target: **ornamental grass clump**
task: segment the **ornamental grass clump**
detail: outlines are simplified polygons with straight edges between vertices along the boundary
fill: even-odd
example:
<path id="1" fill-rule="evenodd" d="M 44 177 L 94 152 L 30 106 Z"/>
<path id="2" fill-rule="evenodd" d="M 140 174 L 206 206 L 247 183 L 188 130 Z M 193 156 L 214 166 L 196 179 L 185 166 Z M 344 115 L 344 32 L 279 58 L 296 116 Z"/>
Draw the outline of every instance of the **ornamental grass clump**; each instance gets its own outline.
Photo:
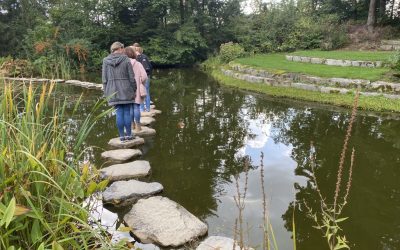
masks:
<path id="1" fill-rule="evenodd" d="M 82 123 L 73 145 L 66 144 L 69 129 L 65 113 L 66 102 L 58 101 L 54 98 L 54 84 L 40 86 L 35 90 L 32 85 L 19 87 L 14 83 L 1 85 L 0 94 L 0 232 L 0 249 L 87 249 L 100 248 L 113 249 L 106 237 L 106 233 L 100 229 L 94 229 L 88 224 L 89 212 L 82 204 L 85 199 L 96 191 L 103 189 L 107 185 L 106 181 L 96 183 L 96 174 L 89 171 L 89 164 L 82 164 L 79 158 L 83 143 L 97 120 L 106 115 L 109 111 L 101 112 L 97 111 L 104 104 L 100 102 L 94 105 L 92 112 Z M 74 156 L 66 161 L 66 154 Z M 75 107 L 74 113 L 78 110 L 79 100 Z"/>

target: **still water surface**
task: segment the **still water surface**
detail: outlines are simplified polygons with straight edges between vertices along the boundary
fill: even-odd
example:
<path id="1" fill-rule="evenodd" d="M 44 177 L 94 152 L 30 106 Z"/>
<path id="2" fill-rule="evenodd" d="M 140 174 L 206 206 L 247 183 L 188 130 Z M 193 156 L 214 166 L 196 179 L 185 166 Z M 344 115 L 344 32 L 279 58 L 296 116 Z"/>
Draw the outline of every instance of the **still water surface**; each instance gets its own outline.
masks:
<path id="1" fill-rule="evenodd" d="M 219 235 L 232 237 L 237 211 L 233 197 L 236 193 L 235 176 L 239 176 L 239 185 L 244 186 L 244 161 L 249 158 L 251 164 L 248 177 L 248 191 L 244 215 L 246 240 L 248 244 L 259 249 L 262 242 L 262 197 L 260 173 L 261 158 L 259 154 L 264 153 L 262 165 L 265 171 L 265 183 L 270 217 L 279 248 L 284 250 L 292 248 L 293 243 L 291 239 L 293 203 L 297 204 L 295 212 L 297 250 L 327 249 L 322 233 L 313 227 L 313 222 L 306 216 L 306 212 L 301 204 L 304 200 L 314 208 L 318 207 L 318 198 L 310 173 L 309 155 L 311 142 L 315 145 L 317 166 L 316 173 L 321 192 L 332 202 L 339 158 L 350 115 L 350 110 L 297 102 L 278 98 L 272 98 L 221 87 L 207 75 L 194 69 L 157 70 L 151 84 L 152 99 L 162 114 L 156 117 L 156 122 L 153 126 L 157 132 L 156 136 L 148 140 L 142 148 L 144 154 L 142 158 L 149 161 L 152 167 L 152 175 L 145 180 L 160 182 L 164 187 L 163 195 L 182 205 L 209 225 L 209 235 Z M 357 116 L 350 144 L 356 151 L 352 186 L 350 200 L 343 213 L 349 219 L 343 223 L 343 229 L 352 249 L 400 249 L 400 121 L 386 116 L 361 114 Z M 95 163 L 99 168 L 109 165 L 100 158 L 100 153 L 107 148 L 107 140 L 118 136 L 113 117 L 109 116 L 95 125 L 94 131 L 87 142 L 88 146 L 96 147 L 87 151 L 86 159 Z M 70 120 L 79 126 L 79 120 L 83 119 L 95 101 L 100 98 L 100 91 L 60 85 L 58 89 L 71 100 L 71 107 L 83 90 L 83 103 L 81 115 Z"/>

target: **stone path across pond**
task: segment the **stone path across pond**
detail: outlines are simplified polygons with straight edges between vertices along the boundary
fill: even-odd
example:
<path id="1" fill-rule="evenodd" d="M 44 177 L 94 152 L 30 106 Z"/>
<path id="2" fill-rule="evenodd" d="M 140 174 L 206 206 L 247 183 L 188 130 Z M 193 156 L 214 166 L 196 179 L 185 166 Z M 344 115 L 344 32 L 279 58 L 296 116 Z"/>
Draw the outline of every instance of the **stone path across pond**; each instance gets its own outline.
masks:
<path id="1" fill-rule="evenodd" d="M 110 146 L 117 148 L 132 148 L 136 146 L 143 145 L 145 142 L 143 138 L 137 136 L 132 140 L 122 141 L 118 138 L 119 137 L 111 139 L 108 143 Z"/>
<path id="2" fill-rule="evenodd" d="M 130 179 L 143 177 L 147 176 L 150 172 L 151 168 L 149 163 L 148 161 L 140 160 L 122 164 L 116 164 L 99 170 L 101 179 L 107 179 L 111 181 L 116 181 Z"/>
<path id="3" fill-rule="evenodd" d="M 116 206 L 126 206 L 134 203 L 140 199 L 148 197 L 155 194 L 159 193 L 163 190 L 163 186 L 161 184 L 156 182 L 148 183 L 135 180 L 131 180 L 127 181 L 118 181 L 111 184 L 103 193 L 103 199 L 104 203 L 111 203 Z"/>
<path id="4" fill-rule="evenodd" d="M 152 124 L 156 121 L 155 118 L 151 117 L 141 117 L 140 121 L 142 126 L 148 126 Z"/>
<path id="5" fill-rule="evenodd" d="M 152 128 L 150 128 L 146 126 L 142 126 L 141 129 L 141 131 L 137 132 L 138 131 L 134 131 L 134 134 L 137 136 L 145 137 L 150 136 L 154 136 L 156 134 L 156 130 Z"/>
<path id="6" fill-rule="evenodd" d="M 115 150 L 112 150 L 103 152 L 101 155 L 102 157 L 112 161 L 123 162 L 142 155 L 142 152 L 138 149 L 119 149 Z"/>
<path id="7" fill-rule="evenodd" d="M 132 230 L 133 234 L 140 239 L 141 242 L 146 243 L 154 243 L 166 247 L 176 247 L 184 244 L 188 242 L 199 238 L 207 233 L 208 229 L 207 225 L 201 221 L 179 204 L 165 197 L 158 196 L 145 199 L 141 199 L 137 203 L 133 205 L 129 213 L 124 216 L 124 220 Z"/>
<path id="8" fill-rule="evenodd" d="M 237 243 L 233 249 L 234 241 L 234 240 L 230 238 L 218 236 L 210 236 L 199 245 L 196 249 L 197 250 L 217 250 L 215 249 L 222 250 L 239 250 L 241 249 L 239 245 Z M 253 248 L 249 248 L 247 247 L 244 249 L 249 250 L 254 250 Z"/>

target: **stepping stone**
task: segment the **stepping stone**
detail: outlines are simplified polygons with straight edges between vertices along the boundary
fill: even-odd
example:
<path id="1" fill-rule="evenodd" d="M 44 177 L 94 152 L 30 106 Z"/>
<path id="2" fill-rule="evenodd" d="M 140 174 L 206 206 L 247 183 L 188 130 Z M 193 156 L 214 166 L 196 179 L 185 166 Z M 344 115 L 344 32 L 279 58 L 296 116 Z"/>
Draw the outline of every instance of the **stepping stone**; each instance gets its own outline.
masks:
<path id="1" fill-rule="evenodd" d="M 141 156 L 142 154 L 142 152 L 140 150 L 136 149 L 119 149 L 115 150 L 112 150 L 103 152 L 101 155 L 104 158 L 108 159 L 112 161 L 117 161 L 121 162 L 126 161 L 134 157 Z"/>
<path id="2" fill-rule="evenodd" d="M 116 164 L 99 170 L 101 179 L 107 179 L 111 181 L 116 181 L 135 178 L 143 177 L 148 175 L 151 169 L 150 165 L 148 161 L 139 160 L 131 162 L 122 164 Z"/>
<path id="3" fill-rule="evenodd" d="M 130 140 L 122 142 L 120 140 L 118 136 L 118 138 L 114 138 L 109 141 L 108 144 L 113 147 L 120 148 L 130 148 L 141 145 L 145 143 L 144 139 L 136 136 L 133 140 Z"/>
<path id="4" fill-rule="evenodd" d="M 142 126 L 141 129 L 141 131 L 137 132 L 138 131 L 134 131 L 134 134 L 137 136 L 144 137 L 148 136 L 152 136 L 156 134 L 156 130 L 152 128 L 150 128 L 146 126 Z"/>
<path id="5" fill-rule="evenodd" d="M 148 197 L 161 192 L 163 190 L 163 186 L 159 183 L 154 182 L 152 183 L 148 183 L 135 180 L 131 180 L 127 181 L 118 181 L 111 184 L 103 193 L 103 203 L 111 203 L 117 206 L 124 206 L 132 204 L 139 200 L 139 199 Z"/>
<path id="6" fill-rule="evenodd" d="M 206 234 L 208 230 L 207 225 L 200 220 L 180 205 L 166 197 L 156 196 L 145 199 L 142 199 L 135 203 L 129 213 L 124 216 L 124 220 L 132 230 L 133 234 L 143 243 L 154 243 L 166 247 L 176 247 L 196 239 Z"/>
<path id="7" fill-rule="evenodd" d="M 146 126 L 150 125 L 155 122 L 155 119 L 152 117 L 141 117 L 140 121 L 141 125 Z"/>
<path id="8" fill-rule="evenodd" d="M 149 112 L 156 114 L 154 115 L 160 114 L 163 112 L 161 110 L 153 109 Z"/>
<path id="9" fill-rule="evenodd" d="M 158 114 L 161 114 L 162 112 L 161 110 L 151 109 L 150 112 L 141 112 L 141 117 L 153 117 Z"/>
<path id="10" fill-rule="evenodd" d="M 152 117 L 156 115 L 154 113 L 150 111 L 150 112 L 143 111 L 142 113 L 141 111 L 141 117 Z"/>
<path id="11" fill-rule="evenodd" d="M 236 250 L 240 250 L 240 246 L 236 244 L 235 248 L 233 248 L 234 240 L 230 238 L 218 236 L 210 236 L 199 245 L 196 249 L 197 250 L 217 250 L 215 249 L 222 250 L 232 250 L 232 249 Z M 247 247 L 244 249 L 253 250 L 253 248 L 247 248 Z"/>

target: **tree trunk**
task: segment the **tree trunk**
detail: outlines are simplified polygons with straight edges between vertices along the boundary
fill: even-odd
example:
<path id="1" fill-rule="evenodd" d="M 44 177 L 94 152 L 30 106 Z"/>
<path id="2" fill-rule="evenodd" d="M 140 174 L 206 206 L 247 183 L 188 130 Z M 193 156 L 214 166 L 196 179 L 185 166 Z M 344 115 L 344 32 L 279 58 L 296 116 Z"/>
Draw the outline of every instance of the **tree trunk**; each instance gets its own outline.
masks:
<path id="1" fill-rule="evenodd" d="M 180 18 L 181 24 L 184 24 L 185 20 L 185 0 L 180 0 Z"/>
<path id="2" fill-rule="evenodd" d="M 352 0 L 353 13 L 353 17 L 356 21 L 357 19 L 357 14 L 358 16 L 357 9 L 357 0 Z"/>
<path id="3" fill-rule="evenodd" d="M 379 15 L 381 19 L 384 18 L 384 17 L 386 13 L 386 0 L 380 0 L 379 9 Z"/>
<path id="4" fill-rule="evenodd" d="M 376 1 L 378 0 L 370 0 L 369 11 L 368 13 L 367 26 L 369 32 L 373 32 L 375 23 L 376 23 Z"/>
<path id="5" fill-rule="evenodd" d="M 395 0 L 392 0 L 391 3 L 391 8 L 390 19 L 393 19 L 393 15 L 394 11 Z"/>

